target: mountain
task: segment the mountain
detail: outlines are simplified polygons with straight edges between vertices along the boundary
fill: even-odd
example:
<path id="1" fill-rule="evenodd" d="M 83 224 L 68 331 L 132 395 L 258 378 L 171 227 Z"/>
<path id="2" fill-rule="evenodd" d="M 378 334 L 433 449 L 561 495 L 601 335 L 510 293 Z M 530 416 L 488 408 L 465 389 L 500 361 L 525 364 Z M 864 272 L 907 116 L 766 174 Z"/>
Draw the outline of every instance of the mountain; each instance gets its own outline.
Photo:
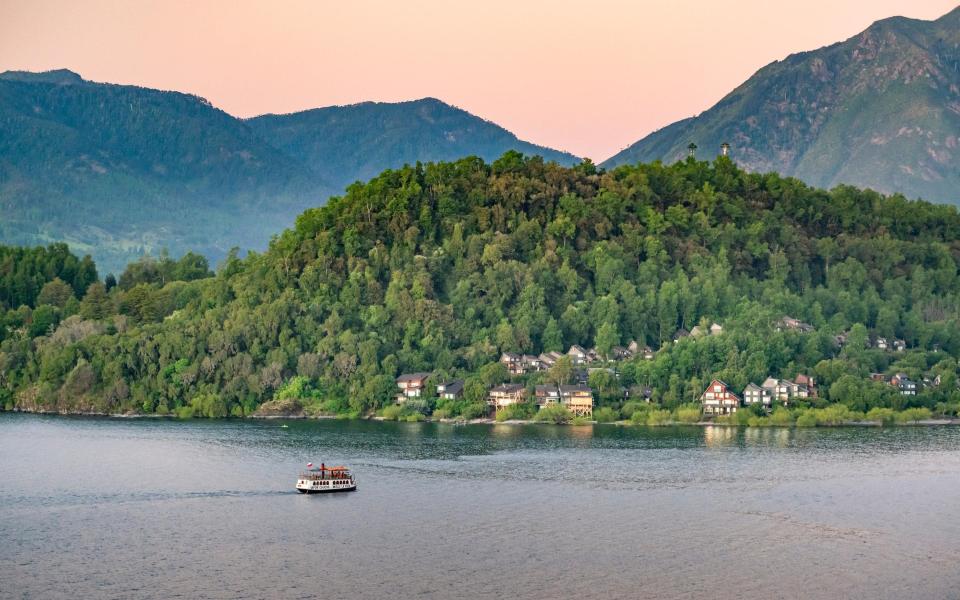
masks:
<path id="1" fill-rule="evenodd" d="M 703 114 L 674 123 L 642 139 L 604 163 L 608 167 L 634 162 L 661 159 L 672 162 L 686 155 L 690 142 L 712 155 L 727 141 L 732 158 L 745 168 L 759 172 L 774 171 L 799 178 L 815 186 L 826 187 L 847 183 L 939 202 L 960 203 L 960 7 L 935 22 L 896 17 L 879 21 L 857 36 L 827 47 L 790 56 L 763 68 Z"/>
<path id="2" fill-rule="evenodd" d="M 699 409 L 681 405 L 696 400 L 710 380 L 721 379 L 738 391 L 769 376 L 793 379 L 800 373 L 817 378 L 822 395 L 813 399 L 794 398 L 782 424 L 825 402 L 842 402 L 849 409 L 924 407 L 956 415 L 960 397 L 955 385 L 960 344 L 960 215 L 955 207 L 889 197 L 843 185 L 829 191 L 810 188 L 797 179 L 743 172 L 729 159 L 629 165 L 602 172 L 588 163 L 568 168 L 509 152 L 489 165 L 477 158 L 392 169 L 297 217 L 295 226 L 274 238 L 267 252 L 229 258 L 213 277 L 200 263 L 153 265 L 123 275 L 118 285 L 91 284 L 80 298 L 43 268 L 56 252 L 41 253 L 31 268 L 0 280 L 13 293 L 34 281 L 35 305 L 0 312 L 0 408 L 55 411 L 138 412 L 214 417 L 272 411 L 421 418 L 425 415 L 474 417 L 484 413 L 489 388 L 512 379 L 531 393 L 535 384 L 568 380 L 572 365 L 512 378 L 498 359 L 504 351 L 531 354 L 595 345 L 602 356 L 631 341 L 659 349 L 651 361 L 640 355 L 617 364 L 617 377 L 605 368 L 593 369 L 589 379 L 607 419 L 649 410 L 676 409 L 679 419 L 698 421 Z M 941 376 L 942 384 L 906 399 L 891 385 L 869 380 L 876 373 L 906 373 L 913 381 Z M 397 375 L 418 372 L 433 373 L 424 397 L 395 405 Z M 433 397 L 433 384 L 463 378 L 464 398 L 450 401 Z M 651 387 L 654 405 L 639 399 L 625 405 L 622 386 Z M 705 328 L 722 323 L 723 333 L 672 341 L 678 329 Z M 892 353 L 870 346 L 871 335 L 906 341 L 907 350 Z M 812 326 L 802 332 L 778 327 L 786 314 Z M 499 416 L 529 416 L 537 407 L 527 401 Z"/>
<path id="3" fill-rule="evenodd" d="M 217 262 L 233 247 L 263 249 L 272 235 L 290 225 L 303 209 L 320 204 L 349 183 L 404 164 L 474 155 L 493 158 L 512 148 L 570 165 L 578 160 L 570 155 L 522 142 L 503 128 L 433 99 L 393 104 L 373 103 L 313 110 L 286 116 L 271 115 L 245 121 L 231 116 L 195 95 L 130 86 L 91 82 L 66 69 L 41 73 L 10 71 L 0 74 L 0 242 L 19 245 L 45 245 L 63 240 L 76 252 L 93 254 L 103 274 L 122 271 L 126 264 L 147 252 L 156 256 L 164 247 L 176 256 L 194 250 Z"/>
<path id="4" fill-rule="evenodd" d="M 448 161 L 470 155 L 478 156 L 489 161 L 512 149 L 528 155 L 537 155 L 564 165 L 576 164 L 580 159 L 570 154 L 535 145 L 521 140 L 504 128 L 433 98 L 397 103 L 366 102 L 348 106 L 335 106 L 282 115 L 264 115 L 246 121 L 262 138 L 288 154 L 301 160 L 327 181 L 340 188 L 356 181 L 369 179 L 385 169 L 420 162 Z"/>
<path id="5" fill-rule="evenodd" d="M 90 252 L 110 271 L 119 271 L 131 259 L 145 252 L 158 253 L 164 246 L 177 253 L 190 249 L 220 258 L 233 246 L 264 246 L 272 233 L 289 224 L 292 215 L 323 200 L 321 181 L 308 169 L 260 139 L 246 124 L 193 95 L 127 86 L 88 82 L 68 70 L 41 73 L 7 72 L 0 75 L 0 239 L 7 243 L 32 244 L 66 241 L 77 251 Z"/>

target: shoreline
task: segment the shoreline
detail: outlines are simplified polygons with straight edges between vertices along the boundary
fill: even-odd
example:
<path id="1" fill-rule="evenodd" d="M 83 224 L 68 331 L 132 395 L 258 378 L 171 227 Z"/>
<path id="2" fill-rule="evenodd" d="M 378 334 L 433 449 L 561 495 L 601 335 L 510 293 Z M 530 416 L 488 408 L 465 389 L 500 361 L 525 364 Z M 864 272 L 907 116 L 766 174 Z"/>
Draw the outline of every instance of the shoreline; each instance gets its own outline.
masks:
<path id="1" fill-rule="evenodd" d="M 422 420 L 411 423 L 431 423 L 453 425 L 545 425 L 564 427 L 580 427 L 602 425 L 625 427 L 646 427 L 653 428 L 677 426 L 767 429 L 771 428 L 800 429 L 835 428 L 937 427 L 950 426 L 960 426 L 960 418 L 927 419 L 909 422 L 884 424 L 880 421 L 850 421 L 835 425 L 820 425 L 809 427 L 799 427 L 794 424 L 788 425 L 765 425 L 753 426 L 709 421 L 687 422 L 666 422 L 660 425 L 635 424 L 629 421 L 602 422 L 590 421 L 581 424 L 565 423 L 558 423 L 528 419 L 516 419 L 497 421 L 492 418 L 464 419 L 448 418 L 434 419 L 426 417 Z M 49 416 L 101 418 L 106 419 L 162 419 L 175 421 L 251 420 L 256 421 L 292 420 L 297 421 L 318 420 L 370 421 L 404 423 L 378 416 L 371 416 L 355 418 L 339 417 L 335 415 L 250 415 L 242 417 L 225 417 L 221 419 L 211 419 L 203 417 L 192 417 L 184 420 L 174 415 L 145 414 L 141 413 L 109 413 L 89 411 L 49 411 L 14 409 L 0 413 L 27 414 Z"/>

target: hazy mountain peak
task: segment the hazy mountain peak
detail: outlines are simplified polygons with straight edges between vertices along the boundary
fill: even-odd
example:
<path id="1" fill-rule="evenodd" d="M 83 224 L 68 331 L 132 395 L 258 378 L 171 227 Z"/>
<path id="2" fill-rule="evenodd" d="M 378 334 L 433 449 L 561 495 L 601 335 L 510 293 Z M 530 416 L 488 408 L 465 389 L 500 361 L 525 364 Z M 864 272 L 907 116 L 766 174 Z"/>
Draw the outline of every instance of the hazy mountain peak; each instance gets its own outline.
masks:
<path id="1" fill-rule="evenodd" d="M 0 79 L 11 81 L 18 81 L 34 83 L 49 83 L 61 85 L 66 85 L 82 83 L 84 82 L 83 78 L 78 74 L 68 69 L 58 69 L 41 72 L 19 71 L 12 70 L 0 73 Z"/>

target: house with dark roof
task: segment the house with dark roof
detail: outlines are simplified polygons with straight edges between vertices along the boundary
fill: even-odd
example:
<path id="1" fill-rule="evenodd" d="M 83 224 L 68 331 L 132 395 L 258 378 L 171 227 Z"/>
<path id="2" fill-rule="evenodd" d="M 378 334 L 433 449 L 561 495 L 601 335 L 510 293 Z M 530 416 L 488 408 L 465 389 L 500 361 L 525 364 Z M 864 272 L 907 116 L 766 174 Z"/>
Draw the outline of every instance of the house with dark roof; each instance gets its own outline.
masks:
<path id="1" fill-rule="evenodd" d="M 420 373 L 403 374 L 395 379 L 399 392 L 396 398 L 397 403 L 401 404 L 409 398 L 418 398 L 423 395 L 427 380 L 431 374 L 427 372 L 418 372 Z"/>
<path id="2" fill-rule="evenodd" d="M 440 398 L 453 400 L 461 398 L 463 396 L 464 386 L 464 381 L 460 379 L 442 383 L 437 386 L 437 394 Z"/>

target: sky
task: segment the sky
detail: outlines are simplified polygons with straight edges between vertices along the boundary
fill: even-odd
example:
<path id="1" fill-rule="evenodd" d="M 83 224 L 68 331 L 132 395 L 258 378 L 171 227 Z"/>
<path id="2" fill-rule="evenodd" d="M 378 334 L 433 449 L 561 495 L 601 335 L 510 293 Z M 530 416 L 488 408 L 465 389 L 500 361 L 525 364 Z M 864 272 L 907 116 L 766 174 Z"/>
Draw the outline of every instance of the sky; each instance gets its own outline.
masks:
<path id="1" fill-rule="evenodd" d="M 0 71 L 68 68 L 91 80 L 184 91 L 202 96 L 227 112 L 242 117 L 373 100 L 396 101 L 433 96 L 508 128 L 520 138 L 601 161 L 658 128 L 705 110 L 764 65 L 795 52 L 813 49 L 851 37 L 879 19 L 897 15 L 932 20 L 952 10 L 959 0 L 725 0 L 595 0 L 589 1 L 545 0 L 221 0 L 0 0 Z"/>

